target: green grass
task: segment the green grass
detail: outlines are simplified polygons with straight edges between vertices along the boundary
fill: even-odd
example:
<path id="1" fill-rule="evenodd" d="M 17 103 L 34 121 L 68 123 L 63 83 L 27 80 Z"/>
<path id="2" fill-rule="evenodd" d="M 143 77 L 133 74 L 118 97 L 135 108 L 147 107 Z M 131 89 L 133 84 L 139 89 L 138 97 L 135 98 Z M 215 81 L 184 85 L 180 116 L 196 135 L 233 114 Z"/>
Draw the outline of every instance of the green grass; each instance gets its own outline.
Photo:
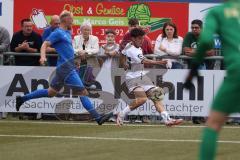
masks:
<path id="1" fill-rule="evenodd" d="M 201 135 L 202 127 L 187 127 L 189 128 L 175 127 L 169 128 L 162 126 L 143 126 L 139 125 L 135 126 L 127 126 L 119 127 L 112 125 L 108 125 L 98 126 L 94 124 L 81 124 L 75 123 L 71 124 L 57 123 L 35 123 L 31 121 L 4 121 L 3 119 L 0 123 L 0 160 L 107 160 L 155 160 L 159 159 L 164 160 L 197 160 L 199 142 L 180 142 L 158 141 L 156 140 L 199 140 Z M 238 160 L 239 156 L 240 144 L 220 143 L 219 146 L 217 160 Z M 239 134 L 240 128 L 234 127 L 236 128 L 224 128 L 219 140 L 228 141 L 240 141 L 240 137 Z M 24 135 L 24 137 L 6 136 L 1 136 L 2 135 Z M 84 137 L 90 137 L 101 138 L 99 139 L 84 139 Z M 35 136 L 47 136 L 45 137 L 28 137 L 28 135 Z M 100 139 L 102 138 L 114 138 L 112 139 Z M 48 137 L 49 136 L 61 136 L 59 137 Z M 117 139 L 119 138 L 128 138 L 126 139 Z"/>

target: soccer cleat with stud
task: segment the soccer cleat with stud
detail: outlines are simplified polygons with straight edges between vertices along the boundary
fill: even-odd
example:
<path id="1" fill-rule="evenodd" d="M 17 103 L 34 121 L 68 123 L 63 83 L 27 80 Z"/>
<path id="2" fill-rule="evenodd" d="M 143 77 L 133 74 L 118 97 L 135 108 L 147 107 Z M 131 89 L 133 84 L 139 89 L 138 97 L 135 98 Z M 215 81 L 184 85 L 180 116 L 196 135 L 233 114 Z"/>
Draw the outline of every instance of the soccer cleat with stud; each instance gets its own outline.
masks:
<path id="1" fill-rule="evenodd" d="M 23 101 L 21 96 L 17 96 L 16 99 L 16 111 L 20 111 L 19 110 L 21 106 L 24 102 L 25 101 Z"/>
<path id="2" fill-rule="evenodd" d="M 99 120 L 97 120 L 98 125 L 101 125 L 106 122 L 113 116 L 113 112 L 112 112 L 105 114 L 101 116 Z"/>

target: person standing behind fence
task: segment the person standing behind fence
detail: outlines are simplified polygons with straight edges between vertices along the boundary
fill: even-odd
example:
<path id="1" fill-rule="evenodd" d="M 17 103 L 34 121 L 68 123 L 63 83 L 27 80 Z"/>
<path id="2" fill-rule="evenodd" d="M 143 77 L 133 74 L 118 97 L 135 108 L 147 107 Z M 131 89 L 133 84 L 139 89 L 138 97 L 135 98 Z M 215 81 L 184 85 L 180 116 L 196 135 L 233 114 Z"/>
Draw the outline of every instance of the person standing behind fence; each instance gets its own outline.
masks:
<path id="1" fill-rule="evenodd" d="M 0 65 L 2 65 L 4 61 L 3 59 L 4 57 L 2 56 L 3 52 L 5 52 L 9 50 L 10 42 L 10 36 L 8 30 L 1 26 L 0 27 L 0 63 L 1 61 Z M 6 118 L 6 114 L 5 113 L 1 113 L 0 111 L 0 119 L 2 118 Z"/>
<path id="2" fill-rule="evenodd" d="M 42 43 L 42 36 L 37 33 L 33 31 L 33 24 L 30 19 L 23 19 L 21 22 L 21 30 L 15 33 L 14 34 L 11 41 L 10 47 L 12 52 L 25 52 L 30 54 L 32 53 L 36 53 L 40 52 L 40 50 Z M 18 55 L 20 56 L 15 56 L 15 64 L 18 66 L 39 66 L 39 57 L 37 56 L 22 56 Z"/>
<path id="3" fill-rule="evenodd" d="M 202 28 L 203 22 L 200 20 L 196 19 L 191 22 L 191 29 L 192 31 L 187 33 L 185 37 L 184 36 L 183 45 L 183 54 L 188 56 L 193 57 L 195 54 L 197 48 L 199 44 L 198 42 L 199 38 Z M 205 61 L 199 66 L 199 69 L 206 69 L 211 68 L 211 62 Z M 215 51 L 212 49 L 211 49 L 206 52 L 207 57 L 208 56 L 213 56 L 215 55 Z M 186 61 L 188 62 L 188 66 L 190 66 L 190 61 Z"/>
<path id="4" fill-rule="evenodd" d="M 1 26 L 0 27 L 0 54 L 2 54 L 2 52 L 5 52 L 9 50 L 10 42 L 10 36 L 8 30 Z"/>
<path id="5" fill-rule="evenodd" d="M 204 60 L 204 56 L 206 55 L 206 51 L 213 47 L 213 42 L 214 34 L 218 34 L 222 42 L 222 54 L 224 58 L 225 65 L 227 74 L 222 83 L 215 98 L 214 98 L 206 125 L 206 127 L 203 131 L 202 141 L 200 147 L 199 160 L 214 160 L 215 158 L 219 133 L 226 121 L 228 116 L 233 113 L 240 113 L 240 101 L 239 97 L 240 91 L 240 69 L 240 37 L 239 33 L 240 29 L 240 0 L 229 0 L 224 3 L 210 10 L 206 17 L 205 27 L 204 28 L 199 41 L 199 46 L 192 64 L 191 70 L 187 77 L 185 84 L 185 87 L 190 88 L 193 77 L 198 76 L 197 70 L 200 63 Z"/>
<path id="6" fill-rule="evenodd" d="M 42 40 L 45 41 L 50 34 L 57 28 L 58 28 L 60 24 L 60 20 L 58 15 L 53 15 L 51 18 L 50 22 L 50 26 L 45 29 L 44 30 L 44 31 L 42 35 Z M 57 62 L 57 57 L 48 57 L 48 66 L 56 66 Z M 50 47 L 47 48 L 47 53 L 50 54 L 56 54 L 56 50 L 54 48 Z"/>
<path id="7" fill-rule="evenodd" d="M 191 22 L 191 29 L 192 31 L 187 33 L 185 37 L 184 36 L 183 47 L 183 54 L 187 55 L 188 56 L 193 57 L 195 54 L 197 48 L 199 44 L 198 39 L 199 41 L 200 32 L 201 34 L 202 26 L 203 24 L 201 20 L 196 19 Z M 194 117 L 196 116 L 192 117 L 192 122 L 195 124 L 199 124 L 203 122 L 204 121 L 204 117 Z M 200 66 L 199 64 L 199 69 L 203 70 L 207 69 L 207 64 L 205 60 Z M 209 56 L 213 56 L 215 53 L 216 52 L 212 49 L 206 51 L 206 55 Z M 187 60 L 188 68 L 190 67 L 190 60 Z"/>
<path id="8" fill-rule="evenodd" d="M 88 80 L 89 82 L 94 81 L 94 77 L 92 73 L 92 67 L 88 66 L 87 57 L 89 55 L 97 55 L 99 51 L 99 40 L 97 36 L 92 35 L 92 26 L 90 22 L 88 21 L 84 21 L 82 25 L 80 27 L 80 33 L 81 34 L 74 36 L 73 43 L 74 53 L 81 57 L 80 72 L 80 77 L 84 80 L 85 77 L 84 76 L 87 71 L 90 75 L 87 76 L 89 77 Z M 93 64 L 98 64 L 97 59 L 95 58 L 89 58 L 89 63 L 95 65 Z M 94 61 L 91 61 L 92 60 Z"/>
<path id="9" fill-rule="evenodd" d="M 130 20 L 129 18 L 128 25 L 129 27 L 128 31 L 124 36 L 120 43 L 120 52 L 122 51 L 129 42 L 131 42 L 131 38 L 130 31 L 135 28 L 138 27 L 139 27 L 139 20 L 136 18 L 131 18 Z M 152 43 L 150 38 L 146 35 L 144 35 L 144 39 L 141 47 L 143 51 L 144 56 L 146 54 L 152 54 L 154 53 Z"/>
<path id="10" fill-rule="evenodd" d="M 3 52 L 9 51 L 10 41 L 10 36 L 8 30 L 3 27 L 0 26 L 0 65 L 4 64 L 4 59 L 2 58 L 4 58 L 2 54 L 3 54 Z"/>
<path id="11" fill-rule="evenodd" d="M 104 55 L 107 57 L 99 58 L 101 66 L 103 65 L 105 68 L 112 69 L 112 58 L 118 55 L 119 47 L 119 43 L 118 45 L 115 41 L 116 32 L 114 30 L 110 29 L 109 29 L 105 31 L 106 39 L 106 44 L 105 44 L 100 47 L 100 50 L 99 55 Z M 106 60 L 102 62 L 103 59 Z"/>
<path id="12" fill-rule="evenodd" d="M 159 55 L 161 56 L 166 55 L 176 58 L 181 54 L 182 50 L 182 48 L 183 38 L 177 35 L 177 28 L 175 24 L 171 22 L 166 22 L 163 26 L 163 33 L 158 36 L 156 40 L 154 51 L 154 53 Z M 167 68 L 174 69 L 182 69 L 183 67 L 181 63 L 176 59 L 168 59 L 168 61 Z"/>

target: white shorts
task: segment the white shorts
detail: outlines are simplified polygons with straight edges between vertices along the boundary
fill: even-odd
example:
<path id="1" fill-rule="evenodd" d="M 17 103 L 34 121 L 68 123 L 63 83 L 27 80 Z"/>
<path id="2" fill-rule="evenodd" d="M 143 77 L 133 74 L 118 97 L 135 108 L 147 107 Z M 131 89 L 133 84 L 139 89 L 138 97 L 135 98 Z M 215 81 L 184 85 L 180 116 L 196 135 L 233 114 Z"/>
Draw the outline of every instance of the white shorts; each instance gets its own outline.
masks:
<path id="1" fill-rule="evenodd" d="M 142 76 L 130 79 L 126 79 L 126 84 L 130 92 L 135 91 L 133 90 L 139 87 L 143 88 L 146 93 L 149 89 L 156 87 L 153 83 L 150 78 L 145 75 L 143 76 Z"/>

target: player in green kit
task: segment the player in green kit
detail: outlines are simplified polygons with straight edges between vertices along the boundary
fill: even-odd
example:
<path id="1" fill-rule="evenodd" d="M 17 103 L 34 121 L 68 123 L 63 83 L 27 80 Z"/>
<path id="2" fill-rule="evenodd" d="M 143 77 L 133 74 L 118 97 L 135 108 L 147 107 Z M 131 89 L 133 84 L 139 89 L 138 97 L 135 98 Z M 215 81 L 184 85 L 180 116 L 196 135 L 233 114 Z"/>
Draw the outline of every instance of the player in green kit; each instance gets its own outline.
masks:
<path id="1" fill-rule="evenodd" d="M 216 152 L 218 136 L 221 129 L 227 119 L 227 116 L 232 113 L 240 112 L 240 33 L 239 35 L 240 27 L 240 0 L 227 0 L 225 3 L 210 10 L 206 18 L 205 26 L 201 34 L 199 43 L 201 43 L 197 49 L 197 53 L 194 60 L 193 59 L 192 68 L 186 80 L 185 87 L 189 88 L 191 81 L 193 77 L 198 75 L 197 69 L 198 65 L 202 62 L 204 58 L 204 54 L 208 50 L 212 48 L 213 40 L 213 36 L 215 33 L 219 34 L 222 44 L 222 54 L 224 57 L 224 62 L 226 69 L 226 76 L 212 104 L 212 107 L 206 124 L 207 126 L 203 132 L 202 143 L 201 141 L 199 160 L 214 160 Z"/>

